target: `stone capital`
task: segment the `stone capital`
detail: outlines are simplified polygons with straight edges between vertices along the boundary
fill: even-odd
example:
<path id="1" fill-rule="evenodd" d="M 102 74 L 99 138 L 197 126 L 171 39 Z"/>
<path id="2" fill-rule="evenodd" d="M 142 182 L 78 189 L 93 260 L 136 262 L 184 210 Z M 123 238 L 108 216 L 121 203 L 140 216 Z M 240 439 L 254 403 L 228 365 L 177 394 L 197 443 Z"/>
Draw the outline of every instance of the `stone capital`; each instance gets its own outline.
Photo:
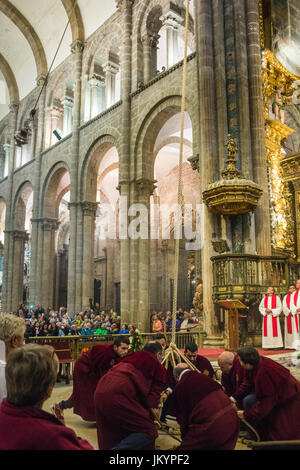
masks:
<path id="1" fill-rule="evenodd" d="M 135 0 L 116 0 L 116 6 L 120 11 L 131 8 L 133 5 Z"/>
<path id="2" fill-rule="evenodd" d="M 42 87 L 45 83 L 47 79 L 47 76 L 43 74 L 41 74 L 36 78 L 36 82 L 37 86 Z"/>
<path id="3" fill-rule="evenodd" d="M 175 29 L 176 29 L 182 24 L 184 20 L 181 15 L 175 12 L 175 11 L 170 10 L 165 14 L 163 15 L 159 18 L 163 25 L 164 26 L 171 27 Z"/>
<path id="4" fill-rule="evenodd" d="M 13 102 L 9 104 L 9 108 L 11 112 L 11 113 L 16 114 L 18 111 L 19 107 L 19 103 Z"/>
<path id="5" fill-rule="evenodd" d="M 152 180 L 149 180 L 145 178 L 140 178 L 142 179 L 136 180 L 136 183 L 139 194 L 143 195 L 152 195 L 154 190 L 156 187 L 156 181 Z"/>
<path id="6" fill-rule="evenodd" d="M 56 231 L 58 228 L 59 224 L 57 220 L 57 219 L 44 218 L 43 220 L 42 218 L 42 229 L 45 231 Z"/>
<path id="7" fill-rule="evenodd" d="M 80 39 L 76 39 L 71 45 L 71 53 L 75 53 L 74 54 L 78 53 L 82 53 L 84 49 L 84 45 L 85 45 L 84 41 Z"/>
<path id="8" fill-rule="evenodd" d="M 88 80 L 91 87 L 100 87 L 100 86 L 104 85 L 105 81 L 104 77 L 101 77 L 100 75 L 93 73 Z"/>
<path id="9" fill-rule="evenodd" d="M 117 74 L 119 70 L 119 65 L 109 60 L 105 63 L 102 65 L 103 69 L 106 73 Z"/>
<path id="10" fill-rule="evenodd" d="M 86 201 L 83 201 L 81 204 L 82 209 L 84 217 L 85 216 L 91 216 L 95 218 L 98 205 L 98 203 Z"/>

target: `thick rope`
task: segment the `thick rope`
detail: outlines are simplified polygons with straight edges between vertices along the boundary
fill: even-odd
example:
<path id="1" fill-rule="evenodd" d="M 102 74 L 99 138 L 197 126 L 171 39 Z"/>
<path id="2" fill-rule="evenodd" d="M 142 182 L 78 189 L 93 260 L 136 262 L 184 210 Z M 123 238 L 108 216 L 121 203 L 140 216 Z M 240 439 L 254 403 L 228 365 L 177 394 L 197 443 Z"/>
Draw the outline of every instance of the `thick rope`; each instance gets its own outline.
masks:
<path id="1" fill-rule="evenodd" d="M 177 297 L 179 264 L 179 254 L 180 240 L 179 235 L 181 226 L 183 196 L 182 193 L 182 172 L 183 150 L 184 119 L 185 107 L 186 72 L 187 58 L 188 27 L 189 17 L 189 4 L 190 0 L 187 0 L 186 6 L 185 25 L 185 39 L 184 54 L 183 67 L 182 90 L 181 113 L 180 147 L 179 156 L 178 179 L 178 196 L 177 194 L 178 212 L 180 209 L 181 214 L 177 214 L 177 220 L 174 221 L 174 234 L 176 234 L 175 245 L 175 263 L 174 284 L 173 301 L 172 324 L 172 342 L 175 343 L 176 323 Z"/>

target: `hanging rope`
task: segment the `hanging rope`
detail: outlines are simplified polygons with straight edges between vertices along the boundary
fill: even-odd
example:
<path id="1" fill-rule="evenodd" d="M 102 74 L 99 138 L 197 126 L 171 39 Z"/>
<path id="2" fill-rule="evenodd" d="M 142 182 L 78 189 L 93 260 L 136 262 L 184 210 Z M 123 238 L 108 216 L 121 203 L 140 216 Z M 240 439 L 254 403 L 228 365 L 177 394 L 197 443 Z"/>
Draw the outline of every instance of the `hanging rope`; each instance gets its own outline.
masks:
<path id="1" fill-rule="evenodd" d="M 44 81 L 37 99 L 33 109 L 30 112 L 30 119 L 33 120 L 36 112 L 36 108 L 39 101 L 41 95 L 48 81 L 49 75 L 51 72 L 54 63 L 61 45 L 65 35 L 68 28 L 73 14 L 74 14 L 77 4 L 78 0 L 74 0 L 74 3 L 69 16 L 68 21 L 61 38 L 57 48 L 51 64 L 48 71 Z"/>
<path id="2" fill-rule="evenodd" d="M 175 218 L 175 228 L 174 233 L 178 235 L 175 240 L 175 263 L 174 286 L 173 298 L 172 331 L 172 342 L 175 343 L 176 323 L 177 296 L 178 284 L 179 260 L 180 237 L 179 236 L 181 225 L 182 205 L 183 205 L 182 182 L 182 173 L 183 151 L 184 122 L 185 112 L 185 100 L 186 78 L 187 51 L 188 35 L 189 11 L 189 4 L 190 0 L 187 0 L 186 6 L 185 25 L 185 37 L 184 54 L 183 67 L 182 90 L 181 113 L 180 147 L 179 156 L 178 179 L 178 193 L 177 197 L 178 211 L 180 210 L 181 214 L 177 214 L 177 221 Z"/>

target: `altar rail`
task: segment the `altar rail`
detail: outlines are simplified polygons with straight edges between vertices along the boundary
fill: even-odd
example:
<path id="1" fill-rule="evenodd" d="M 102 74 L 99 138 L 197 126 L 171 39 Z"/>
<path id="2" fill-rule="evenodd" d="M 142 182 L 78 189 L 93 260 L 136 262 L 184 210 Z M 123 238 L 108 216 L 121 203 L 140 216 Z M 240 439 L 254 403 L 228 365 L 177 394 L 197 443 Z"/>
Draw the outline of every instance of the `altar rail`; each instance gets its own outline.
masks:
<path id="1" fill-rule="evenodd" d="M 61 336 L 29 337 L 29 343 L 49 344 L 56 343 L 68 343 L 71 353 L 71 357 L 75 360 L 85 351 L 96 345 L 103 344 L 112 344 L 116 338 L 120 336 L 129 338 L 129 335 L 115 335 L 106 335 L 102 336 L 96 335 L 85 335 Z M 180 332 L 176 333 L 176 344 L 179 349 L 184 349 L 185 345 L 194 340 L 200 349 L 203 347 L 203 337 L 205 333 L 199 331 L 199 327 L 193 329 L 193 332 Z M 156 333 L 140 333 L 140 337 L 143 345 L 144 344 L 154 339 Z M 171 333 L 166 333 L 167 341 L 170 342 L 172 335 Z"/>

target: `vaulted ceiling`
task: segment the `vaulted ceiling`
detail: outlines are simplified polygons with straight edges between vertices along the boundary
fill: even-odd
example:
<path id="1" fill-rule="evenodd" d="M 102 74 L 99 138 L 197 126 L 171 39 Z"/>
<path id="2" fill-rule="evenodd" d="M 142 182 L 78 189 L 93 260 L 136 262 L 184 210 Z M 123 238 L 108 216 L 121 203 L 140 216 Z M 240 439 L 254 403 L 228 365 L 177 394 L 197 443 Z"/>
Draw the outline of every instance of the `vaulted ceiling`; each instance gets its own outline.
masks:
<path id="1" fill-rule="evenodd" d="M 70 46 L 74 39 L 86 39 L 108 19 L 116 10 L 116 0 L 62 0 L 0 0 L 0 119 L 7 113 L 9 103 L 25 97 L 36 85 L 36 79 L 39 75 L 47 73 L 52 62 L 60 40 L 70 18 L 70 23 L 68 27 L 52 69 L 59 65 L 70 53 Z"/>

